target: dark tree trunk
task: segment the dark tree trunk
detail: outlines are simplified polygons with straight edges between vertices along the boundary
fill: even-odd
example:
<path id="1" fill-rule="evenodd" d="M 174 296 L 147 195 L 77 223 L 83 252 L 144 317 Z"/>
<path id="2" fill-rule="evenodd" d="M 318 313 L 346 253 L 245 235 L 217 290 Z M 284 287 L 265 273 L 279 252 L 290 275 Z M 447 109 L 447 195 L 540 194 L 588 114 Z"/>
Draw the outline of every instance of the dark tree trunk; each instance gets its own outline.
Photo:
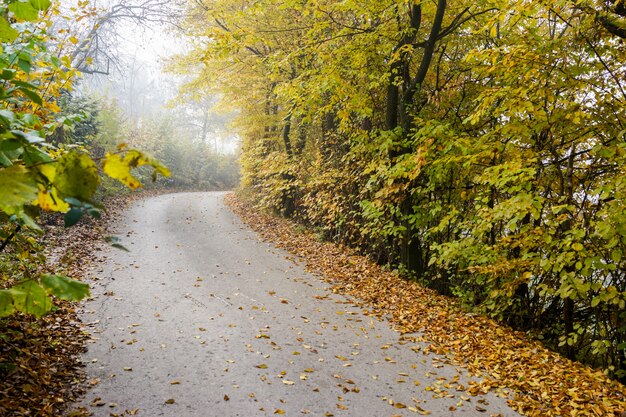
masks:
<path id="1" fill-rule="evenodd" d="M 285 120 L 285 124 L 283 128 L 282 138 L 284 143 L 287 156 L 291 159 L 293 156 L 293 150 L 292 148 L 290 135 L 291 129 L 291 120 L 292 116 L 290 112 Z"/>
<path id="2" fill-rule="evenodd" d="M 413 117 L 415 97 L 420 91 L 431 64 L 437 41 L 441 32 L 443 19 L 447 5 L 446 0 L 438 0 L 437 7 L 432 27 L 427 40 L 423 43 L 424 51 L 416 75 L 411 78 L 410 71 L 410 56 L 406 54 L 401 55 L 399 61 L 392 66 L 388 91 L 386 122 L 389 131 L 401 125 L 403 135 L 408 135 L 413 125 Z M 423 245 L 412 225 L 405 221 L 405 232 L 399 244 L 399 250 L 400 262 L 410 271 L 421 277 L 426 271 L 423 249 Z M 422 11 L 420 4 L 412 4 L 410 11 L 410 30 L 402 39 L 397 49 L 410 44 L 414 44 L 421 25 Z M 401 215 L 405 220 L 412 212 L 413 203 L 411 196 L 407 196 L 405 202 L 401 207 Z M 397 150 L 392 153 L 391 158 L 399 156 L 407 150 Z M 402 95 L 398 85 L 401 81 L 402 87 Z"/>

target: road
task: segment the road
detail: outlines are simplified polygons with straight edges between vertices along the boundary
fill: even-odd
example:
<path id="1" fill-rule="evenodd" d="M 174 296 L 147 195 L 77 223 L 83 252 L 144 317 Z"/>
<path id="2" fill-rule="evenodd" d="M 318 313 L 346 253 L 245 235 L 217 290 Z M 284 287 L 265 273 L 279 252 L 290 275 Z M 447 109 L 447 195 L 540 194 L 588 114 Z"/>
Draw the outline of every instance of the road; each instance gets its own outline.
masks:
<path id="1" fill-rule="evenodd" d="M 387 322 L 367 316 L 347 298 L 332 293 L 324 282 L 308 273 L 290 255 L 263 242 L 223 205 L 223 193 L 178 193 L 149 198 L 133 205 L 115 228 L 130 253 L 110 248 L 103 249 L 105 260 L 93 266 L 92 299 L 85 304 L 83 318 L 94 338 L 83 358 L 91 387 L 83 403 L 96 416 L 134 415 L 143 416 L 332 416 L 517 416 L 500 397 L 491 394 L 473 397 L 456 388 L 469 385 L 464 371 L 438 362 L 436 356 L 422 353 L 424 346 L 403 342 Z"/>

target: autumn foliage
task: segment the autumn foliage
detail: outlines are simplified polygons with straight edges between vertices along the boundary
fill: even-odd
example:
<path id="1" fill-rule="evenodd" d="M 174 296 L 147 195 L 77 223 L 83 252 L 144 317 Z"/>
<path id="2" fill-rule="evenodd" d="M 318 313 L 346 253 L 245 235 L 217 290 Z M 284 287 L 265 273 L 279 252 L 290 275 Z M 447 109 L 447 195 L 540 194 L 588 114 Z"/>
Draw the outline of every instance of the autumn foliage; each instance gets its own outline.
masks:
<path id="1" fill-rule="evenodd" d="M 73 67 L 70 56 L 59 56 L 60 42 L 49 33 L 53 17 L 60 14 L 58 7 L 49 0 L 32 0 L 28 1 L 5 1 L 0 6 L 0 252 L 11 250 L 10 255 L 1 257 L 2 274 L 0 278 L 0 318 L 20 312 L 41 316 L 53 309 L 53 296 L 59 299 L 74 301 L 82 299 L 89 294 L 88 285 L 62 275 L 44 273 L 45 255 L 32 234 L 41 231 L 36 219 L 43 212 L 63 213 L 66 227 L 75 225 L 84 214 L 100 217 L 101 207 L 94 198 L 104 173 L 133 189 L 142 185 L 131 173 L 131 169 L 144 165 L 152 166 L 156 174 L 169 175 L 168 169 L 156 160 L 138 151 L 119 146 L 116 152 L 108 153 L 101 158 L 92 157 L 86 148 L 77 144 L 56 145 L 47 140 L 58 130 L 70 130 L 79 122 L 80 116 L 66 117 L 59 106 L 60 98 L 72 91 L 72 84 L 79 74 Z M 5 271 L 4 264 L 15 267 Z"/>
<path id="2" fill-rule="evenodd" d="M 536 337 L 568 356 L 605 369 L 612 377 L 626 378 L 626 158 L 625 63 L 626 10 L 623 1 L 580 0 L 532 1 L 505 0 L 410 2 L 393 0 L 333 1 L 189 1 L 187 27 L 196 38 L 194 49 L 181 60 L 181 67 L 198 69 L 190 88 L 219 90 L 226 104 L 239 109 L 237 125 L 243 140 L 243 184 L 259 204 L 316 227 L 324 237 L 356 246 L 379 262 L 397 266 L 407 275 Z"/>
<path id="3" fill-rule="evenodd" d="M 438 357 L 436 367 L 442 367 L 446 364 L 467 368 L 476 378 L 462 385 L 442 378 L 432 385 L 424 388 L 434 396 L 458 397 L 463 402 L 490 391 L 506 397 L 511 408 L 526 416 L 542 417 L 553 416 L 619 416 L 626 407 L 626 387 L 597 370 L 569 360 L 542 346 L 539 342 L 483 316 L 464 311 L 458 301 L 400 277 L 397 272 L 386 270 L 355 251 L 340 244 L 320 241 L 313 231 L 302 232 L 302 227 L 292 221 L 261 213 L 231 194 L 227 196 L 226 203 L 243 221 L 260 234 L 262 238 L 300 257 L 308 270 L 330 283 L 334 293 L 347 294 L 362 305 L 370 315 L 388 319 L 403 335 L 403 342 L 417 341 L 422 345 L 421 352 L 425 355 L 434 354 Z M 419 415 L 431 415 L 430 410 L 408 409 Z M 459 406 L 455 411 L 479 414 Z M 486 411 L 479 406 L 474 409 L 480 413 Z"/>

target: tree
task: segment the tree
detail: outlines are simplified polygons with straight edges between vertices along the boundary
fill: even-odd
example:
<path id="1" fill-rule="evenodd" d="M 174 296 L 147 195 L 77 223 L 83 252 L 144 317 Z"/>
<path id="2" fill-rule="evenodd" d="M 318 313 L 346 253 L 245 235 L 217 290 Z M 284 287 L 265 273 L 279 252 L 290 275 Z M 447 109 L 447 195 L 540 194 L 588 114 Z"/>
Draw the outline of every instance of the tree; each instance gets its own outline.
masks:
<path id="1" fill-rule="evenodd" d="M 263 206 L 297 218 L 324 231 L 327 237 L 350 243 L 445 293 L 458 295 L 466 303 L 522 329 L 531 330 L 570 357 L 604 367 L 616 377 L 626 377 L 624 324 L 626 319 L 624 196 L 624 58 L 624 7 L 621 1 L 522 2 L 507 0 L 468 2 L 344 1 L 262 1 L 251 4 L 234 0 L 198 1 L 188 3 L 186 26 L 196 49 L 177 60 L 180 67 L 198 69 L 189 89 L 208 88 L 239 112 L 236 124 L 243 139 L 243 183 Z"/>
<path id="2" fill-rule="evenodd" d="M 63 14 L 55 20 L 51 33 L 55 31 L 59 33 L 57 48 L 57 54 L 65 54 L 69 56 L 73 67 L 86 74 L 104 74 L 108 75 L 113 68 L 121 69 L 119 46 L 123 44 L 128 34 L 124 31 L 131 29 L 136 32 L 154 25 L 174 25 L 178 17 L 178 11 L 176 3 L 162 0 L 117 0 L 88 3 L 79 1 L 77 6 L 62 8 Z"/>
<path id="3" fill-rule="evenodd" d="M 153 166 L 155 174 L 169 175 L 169 171 L 158 161 L 136 150 L 120 147 L 117 152 L 107 153 L 102 159 L 94 159 L 81 147 L 57 147 L 45 140 L 60 127 L 75 128 L 78 119 L 61 114 L 59 99 L 63 93 L 69 91 L 78 71 L 71 68 L 71 57 L 59 57 L 48 51 L 48 14 L 55 12 L 49 1 L 34 0 L 29 2 L 9 2 L 0 6 L 0 40 L 3 46 L 0 52 L 2 109 L 0 113 L 0 236 L 0 252 L 4 251 L 11 242 L 25 245 L 18 250 L 32 261 L 33 267 L 24 271 L 24 278 L 8 288 L 0 289 L 0 318 L 18 311 L 40 316 L 52 308 L 51 295 L 62 299 L 77 300 L 89 294 L 87 285 L 63 276 L 41 273 L 37 265 L 42 260 L 36 250 L 31 253 L 28 249 L 34 248 L 33 239 L 15 240 L 16 236 L 26 229 L 37 231 L 36 215 L 41 211 L 65 212 L 65 226 L 72 226 L 85 214 L 99 217 L 99 208 L 92 198 L 101 179 L 100 168 L 107 175 L 120 181 L 133 189 L 142 185 L 131 175 L 131 169 L 143 165 Z M 32 263 L 22 259 L 25 265 Z"/>

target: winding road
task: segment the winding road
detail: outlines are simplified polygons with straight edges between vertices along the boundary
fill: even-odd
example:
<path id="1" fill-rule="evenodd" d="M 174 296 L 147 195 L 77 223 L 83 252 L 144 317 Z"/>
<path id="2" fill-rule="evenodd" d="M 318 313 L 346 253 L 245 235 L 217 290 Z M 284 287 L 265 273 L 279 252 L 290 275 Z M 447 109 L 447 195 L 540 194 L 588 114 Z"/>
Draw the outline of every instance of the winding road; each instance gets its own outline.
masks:
<path id="1" fill-rule="evenodd" d="M 104 247 L 104 260 L 92 266 L 92 298 L 85 304 L 83 318 L 93 337 L 83 358 L 91 387 L 82 403 L 97 416 L 275 416 L 357 416 L 362 417 L 430 415 L 435 416 L 518 416 L 501 397 L 495 395 L 469 396 L 459 386 L 468 387 L 469 379 L 463 370 L 441 363 L 434 354 L 423 354 L 424 346 L 402 340 L 387 322 L 367 316 L 347 298 L 332 293 L 324 282 L 308 273 L 289 254 L 264 242 L 223 205 L 223 193 L 178 193 L 149 198 L 133 205 L 115 228 L 129 252 Z"/>

